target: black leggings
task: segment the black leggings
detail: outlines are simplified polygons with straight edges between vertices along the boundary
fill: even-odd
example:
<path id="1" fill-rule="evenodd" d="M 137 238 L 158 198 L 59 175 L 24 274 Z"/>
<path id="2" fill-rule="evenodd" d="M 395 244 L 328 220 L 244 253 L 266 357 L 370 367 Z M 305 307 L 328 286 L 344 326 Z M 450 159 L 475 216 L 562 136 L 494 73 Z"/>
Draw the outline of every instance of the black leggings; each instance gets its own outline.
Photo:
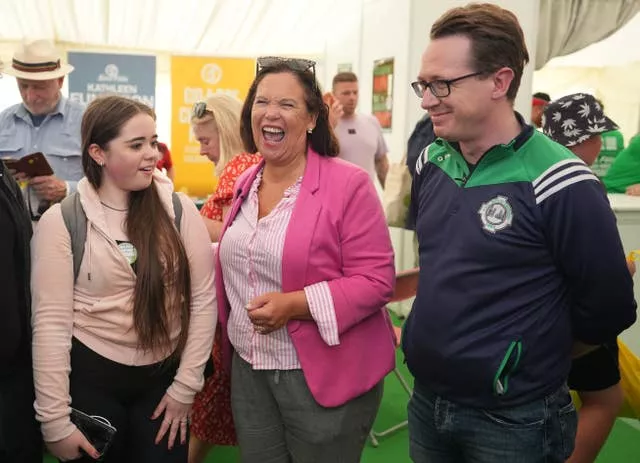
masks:
<path id="1" fill-rule="evenodd" d="M 178 437 L 172 450 L 168 450 L 167 434 L 157 446 L 154 441 L 162 421 L 162 415 L 155 420 L 151 420 L 151 416 L 173 380 L 177 368 L 177 364 L 169 365 L 165 362 L 144 366 L 129 366 L 117 363 L 99 355 L 74 338 L 72 343 L 71 358 L 70 393 L 73 407 L 90 415 L 96 415 L 106 418 L 117 430 L 114 440 L 102 461 L 108 463 L 187 463 L 188 445 L 182 445 Z M 84 463 L 96 462 L 88 456 L 75 461 Z"/>
<path id="2" fill-rule="evenodd" d="M 5 371 L 0 378 L 0 463 L 42 463 L 42 439 L 39 425 L 36 420 L 33 404 L 35 398 L 34 393 L 32 369 L 28 356 L 21 367 L 16 369 L 9 374 Z"/>

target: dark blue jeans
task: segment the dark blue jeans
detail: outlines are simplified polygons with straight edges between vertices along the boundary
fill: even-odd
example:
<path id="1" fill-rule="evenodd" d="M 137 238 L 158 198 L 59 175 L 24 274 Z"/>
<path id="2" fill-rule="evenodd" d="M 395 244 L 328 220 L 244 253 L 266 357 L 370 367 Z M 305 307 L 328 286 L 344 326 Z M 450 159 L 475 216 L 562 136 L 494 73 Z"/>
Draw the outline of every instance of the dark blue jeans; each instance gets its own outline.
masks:
<path id="1" fill-rule="evenodd" d="M 547 463 L 564 462 L 572 454 L 577 425 L 577 415 L 566 385 L 546 397 L 525 404 L 498 410 L 485 410 L 468 407 L 447 400 L 434 394 L 416 381 L 412 398 L 408 406 L 410 449 L 411 460 L 416 463 L 460 463 L 464 462 L 483 463 L 507 462 L 512 463 Z"/>

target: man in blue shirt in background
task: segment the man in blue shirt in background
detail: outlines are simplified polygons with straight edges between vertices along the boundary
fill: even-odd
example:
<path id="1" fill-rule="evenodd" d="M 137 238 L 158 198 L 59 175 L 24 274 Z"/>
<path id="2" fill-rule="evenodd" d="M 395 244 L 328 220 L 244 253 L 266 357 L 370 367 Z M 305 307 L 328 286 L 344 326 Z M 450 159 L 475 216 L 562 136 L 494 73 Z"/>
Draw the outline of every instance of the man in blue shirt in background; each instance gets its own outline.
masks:
<path id="1" fill-rule="evenodd" d="M 0 113 L 0 158 L 10 158 L 17 159 L 35 152 L 43 152 L 55 175 L 34 177 L 30 178 L 23 173 L 15 172 L 14 177 L 23 187 L 26 183 L 25 196 L 32 219 L 37 220 L 42 213 L 52 204 L 60 201 L 70 193 L 75 191 L 77 182 L 82 176 L 80 127 L 84 108 L 80 104 L 70 101 L 61 94 L 64 77 L 72 71 L 73 67 L 67 64 L 62 64 L 60 54 L 51 42 L 42 40 L 22 44 L 16 51 L 11 64 L 6 67 L 5 74 L 15 76 L 23 102 L 10 107 Z"/>

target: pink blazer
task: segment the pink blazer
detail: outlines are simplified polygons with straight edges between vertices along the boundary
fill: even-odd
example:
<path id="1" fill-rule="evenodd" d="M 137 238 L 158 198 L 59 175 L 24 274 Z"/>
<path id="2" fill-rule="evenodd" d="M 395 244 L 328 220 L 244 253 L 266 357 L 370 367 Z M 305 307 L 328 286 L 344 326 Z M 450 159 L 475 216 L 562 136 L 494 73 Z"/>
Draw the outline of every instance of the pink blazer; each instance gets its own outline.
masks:
<path id="1" fill-rule="evenodd" d="M 380 202 L 368 174 L 360 168 L 336 158 L 322 157 L 310 149 L 300 191 L 286 233 L 282 266 L 283 292 L 302 290 L 306 286 L 322 281 L 328 281 L 334 303 L 340 341 L 339 345 L 329 346 L 322 339 L 314 321 L 290 321 L 287 326 L 309 388 L 318 403 L 326 407 L 339 406 L 369 390 L 395 367 L 394 334 L 385 306 L 392 296 L 395 282 L 394 255 L 388 229 Z M 216 286 L 219 316 L 223 334 L 223 355 L 228 369 L 232 350 L 227 331 L 230 307 L 226 296 L 220 259 L 216 257 Z M 236 216 L 258 171 L 263 165 L 264 160 L 241 175 L 236 183 L 234 199 L 222 233 L 220 245 L 224 246 L 224 233 Z"/>

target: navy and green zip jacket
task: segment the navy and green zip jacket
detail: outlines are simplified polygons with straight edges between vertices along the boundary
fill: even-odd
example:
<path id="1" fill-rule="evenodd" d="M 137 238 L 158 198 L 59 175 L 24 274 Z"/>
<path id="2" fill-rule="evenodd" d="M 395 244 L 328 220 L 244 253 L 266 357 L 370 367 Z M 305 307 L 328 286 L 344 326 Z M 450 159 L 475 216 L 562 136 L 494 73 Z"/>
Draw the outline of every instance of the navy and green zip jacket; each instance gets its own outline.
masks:
<path id="1" fill-rule="evenodd" d="M 570 352 L 574 338 L 592 345 L 612 340 L 636 320 L 632 280 L 628 270 L 615 219 L 601 184 L 586 165 L 568 150 L 527 125 L 523 132 L 508 145 L 498 145 L 487 151 L 472 171 L 456 146 L 439 139 L 425 149 L 416 166 L 411 202 L 419 241 L 420 274 L 417 295 L 404 329 L 403 348 L 409 369 L 418 382 L 447 399 L 474 407 L 497 408 L 525 403 L 551 393 L 565 382 L 570 366 Z"/>

